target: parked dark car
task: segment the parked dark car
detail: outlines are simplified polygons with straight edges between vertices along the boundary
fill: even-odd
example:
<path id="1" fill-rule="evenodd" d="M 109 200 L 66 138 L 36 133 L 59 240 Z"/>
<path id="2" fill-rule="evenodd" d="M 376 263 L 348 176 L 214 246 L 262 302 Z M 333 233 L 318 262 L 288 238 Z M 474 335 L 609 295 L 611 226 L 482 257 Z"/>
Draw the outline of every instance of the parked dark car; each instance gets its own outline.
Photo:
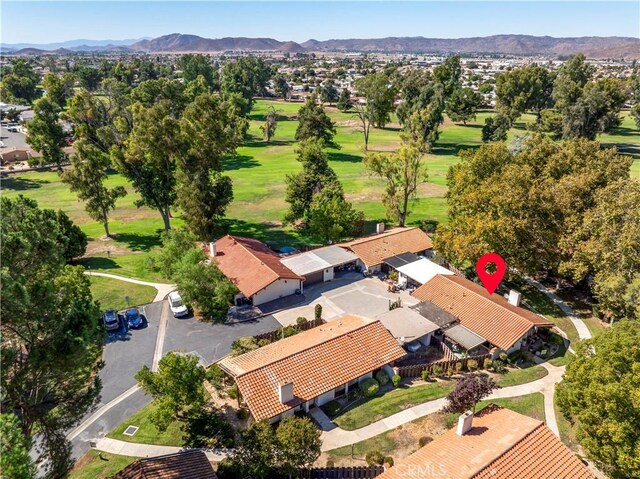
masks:
<path id="1" fill-rule="evenodd" d="M 140 314 L 137 308 L 130 308 L 125 311 L 125 318 L 127 322 L 129 327 L 134 329 L 139 328 L 144 326 L 144 319 Z"/>
<path id="2" fill-rule="evenodd" d="M 117 313 L 114 309 L 107 309 L 103 314 L 102 321 L 103 319 L 103 324 L 106 330 L 111 331 L 117 330 L 120 328 L 120 324 Z"/>

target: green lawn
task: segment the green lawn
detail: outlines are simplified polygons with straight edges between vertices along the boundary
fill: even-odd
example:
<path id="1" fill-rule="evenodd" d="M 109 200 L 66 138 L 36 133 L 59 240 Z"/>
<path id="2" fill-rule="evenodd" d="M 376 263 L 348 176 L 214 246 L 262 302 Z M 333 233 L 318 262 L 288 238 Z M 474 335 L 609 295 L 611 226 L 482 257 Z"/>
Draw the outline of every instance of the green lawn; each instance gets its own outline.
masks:
<path id="1" fill-rule="evenodd" d="M 544 404 L 544 394 L 537 392 L 531 394 L 509 398 L 486 400 L 479 403 L 476 409 L 479 411 L 488 405 L 492 403 L 502 407 L 507 408 L 524 415 L 543 421 L 545 421 Z"/>
<path id="2" fill-rule="evenodd" d="M 566 418 L 557 404 L 557 395 L 554 398 L 554 409 L 556 414 L 556 418 L 560 435 L 560 438 L 565 445 L 575 452 L 581 454 L 582 450 L 580 445 L 576 438 L 576 424 L 573 424 Z"/>
<path id="3" fill-rule="evenodd" d="M 103 309 L 110 308 L 119 309 L 123 309 L 128 306 L 134 306 L 146 304 L 152 302 L 157 292 L 153 287 L 129 283 L 109 278 L 94 276 L 90 276 L 92 296 L 98 301 Z M 129 299 L 128 303 L 124 300 L 127 295 Z"/>
<path id="4" fill-rule="evenodd" d="M 355 430 L 406 409 L 419 404 L 446 396 L 453 388 L 455 384 L 451 381 L 439 381 L 432 383 L 410 387 L 406 386 L 394 389 L 384 394 L 366 400 L 336 417 L 333 421 L 341 428 L 347 430 Z"/>
<path id="5" fill-rule="evenodd" d="M 105 479 L 109 478 L 137 459 L 133 457 L 117 455 L 106 453 L 100 453 L 94 450 L 91 450 L 79 459 L 70 474 L 68 479 Z"/>
<path id="6" fill-rule="evenodd" d="M 540 365 L 536 365 L 521 369 L 509 369 L 508 373 L 499 376 L 496 382 L 501 388 L 528 383 L 542 378 L 549 374 L 548 373 L 547 369 Z"/>
<path id="7" fill-rule="evenodd" d="M 183 446 L 182 436 L 181 423 L 177 421 L 172 422 L 165 432 L 161 432 L 149 421 L 149 416 L 155 409 L 154 403 L 152 402 L 124 421 L 113 430 L 107 434 L 108 437 L 124 441 L 137 443 L 170 446 Z M 122 434 L 130 424 L 139 428 L 134 436 L 127 436 Z"/>

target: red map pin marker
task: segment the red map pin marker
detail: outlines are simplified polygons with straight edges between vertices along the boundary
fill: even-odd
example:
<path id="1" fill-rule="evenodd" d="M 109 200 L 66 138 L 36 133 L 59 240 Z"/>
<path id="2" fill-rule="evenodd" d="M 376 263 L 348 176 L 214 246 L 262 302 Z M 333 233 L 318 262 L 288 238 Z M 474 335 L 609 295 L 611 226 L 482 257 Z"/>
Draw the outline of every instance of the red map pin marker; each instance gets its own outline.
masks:
<path id="1" fill-rule="evenodd" d="M 505 275 L 506 269 L 506 265 L 504 259 L 496 253 L 488 253 L 479 258 L 476 264 L 476 272 L 482 283 L 490 295 L 493 294 Z M 493 273 L 489 273 L 485 270 L 488 263 L 494 263 L 497 270 Z"/>

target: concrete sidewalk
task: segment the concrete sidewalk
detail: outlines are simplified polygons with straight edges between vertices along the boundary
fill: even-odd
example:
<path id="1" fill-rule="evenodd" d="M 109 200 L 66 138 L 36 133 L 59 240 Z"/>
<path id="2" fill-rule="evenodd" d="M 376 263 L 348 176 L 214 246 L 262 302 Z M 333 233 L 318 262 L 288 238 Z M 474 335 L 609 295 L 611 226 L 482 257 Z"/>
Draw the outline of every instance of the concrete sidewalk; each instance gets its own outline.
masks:
<path id="1" fill-rule="evenodd" d="M 181 447 L 165 446 L 134 443 L 104 437 L 98 440 L 95 447 L 98 451 L 107 452 L 112 454 L 136 457 L 153 457 L 176 453 L 190 449 Z M 205 449 L 199 449 L 205 452 L 209 460 L 218 462 L 227 457 L 229 451 Z"/>
<path id="2" fill-rule="evenodd" d="M 159 283 L 155 283 L 139 280 L 111 274 L 92 271 L 86 271 L 85 274 L 92 276 L 96 276 L 109 278 L 125 282 L 148 286 L 155 288 L 158 291 L 153 301 L 154 302 L 161 301 L 172 291 L 176 289 L 176 285 L 171 284 Z"/>

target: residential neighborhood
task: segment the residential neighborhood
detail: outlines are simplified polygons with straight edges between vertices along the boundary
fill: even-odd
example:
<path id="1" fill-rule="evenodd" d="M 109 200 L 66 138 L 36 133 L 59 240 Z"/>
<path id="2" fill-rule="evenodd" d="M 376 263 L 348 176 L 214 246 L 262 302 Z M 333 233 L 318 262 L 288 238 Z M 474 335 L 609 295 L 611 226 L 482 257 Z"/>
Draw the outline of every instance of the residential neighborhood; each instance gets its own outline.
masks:
<path id="1" fill-rule="evenodd" d="M 482 2 L 3 2 L 0 60 L 0 477 L 10 479 L 265 479 L 447 478 L 640 479 L 640 63 L 637 2 Z"/>

